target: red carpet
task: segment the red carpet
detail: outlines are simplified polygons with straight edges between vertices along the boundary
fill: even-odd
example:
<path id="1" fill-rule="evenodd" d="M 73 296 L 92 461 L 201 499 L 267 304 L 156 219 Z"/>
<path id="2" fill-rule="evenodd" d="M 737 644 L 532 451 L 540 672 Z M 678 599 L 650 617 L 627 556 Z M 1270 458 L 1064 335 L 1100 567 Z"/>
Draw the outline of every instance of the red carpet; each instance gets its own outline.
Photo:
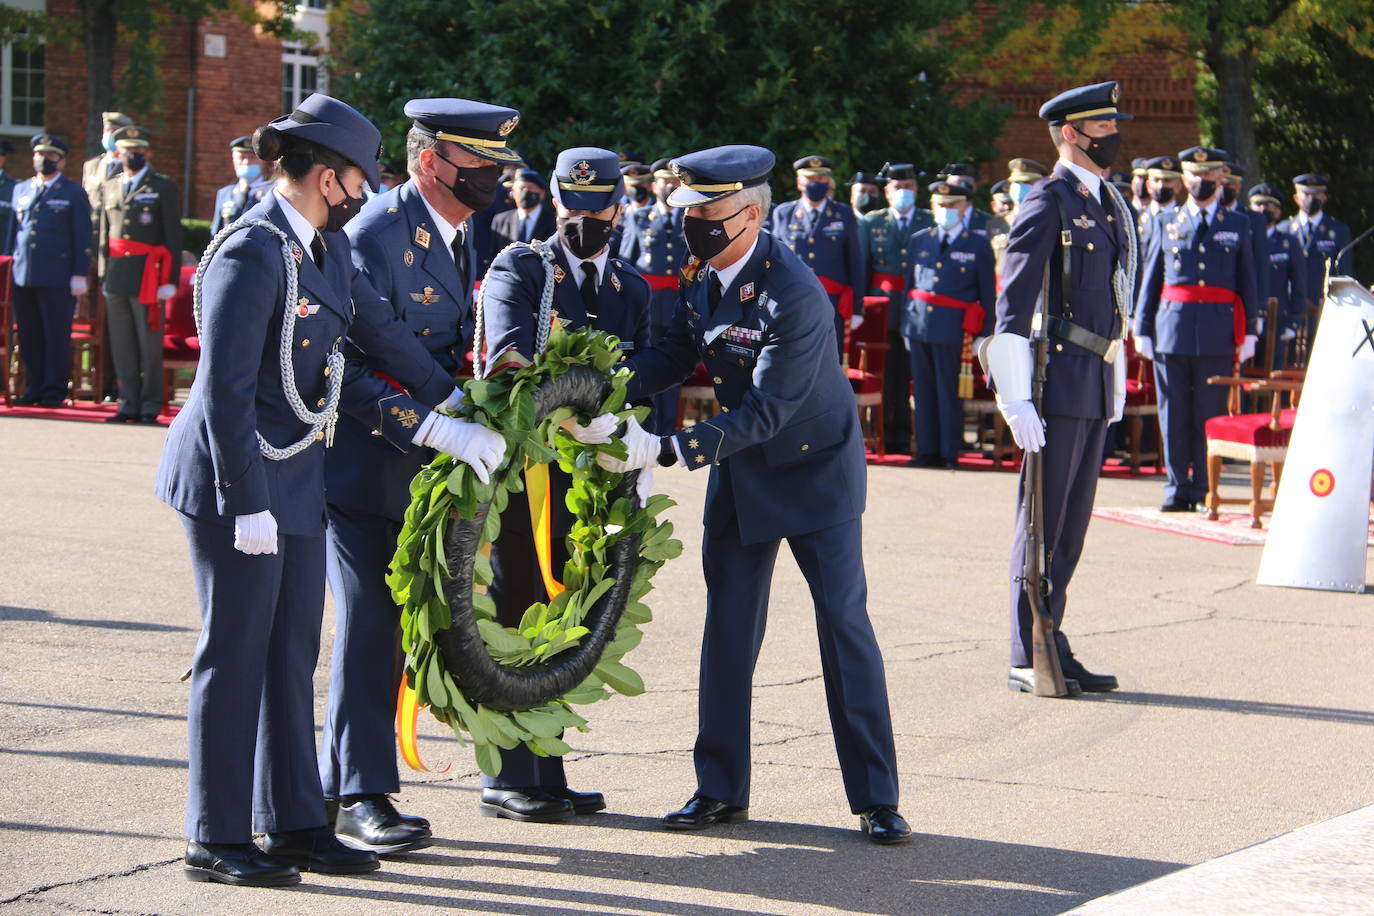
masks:
<path id="1" fill-rule="evenodd" d="M 1152 530 L 1181 535 L 1223 544 L 1242 546 L 1259 546 L 1265 543 L 1267 528 L 1255 529 L 1250 527 L 1251 517 L 1247 511 L 1220 511 L 1217 521 L 1208 521 L 1204 512 L 1184 513 L 1162 513 L 1153 507 L 1105 507 L 1094 510 L 1092 517 L 1106 519 Z M 1374 544 L 1374 523 L 1372 523 L 1370 544 Z M 1270 517 L 1264 516 L 1261 523 L 1268 525 Z"/>
<path id="2" fill-rule="evenodd" d="M 18 417 L 36 419 L 67 420 L 93 422 L 101 422 L 116 412 L 116 406 L 112 404 L 96 404 L 88 402 L 78 402 L 72 405 L 58 408 L 24 407 L 15 406 L 9 407 L 0 406 L 0 417 Z M 167 426 L 179 410 L 177 406 L 166 408 L 158 419 L 159 425 Z"/>
<path id="3" fill-rule="evenodd" d="M 998 471 L 1010 473 L 1019 473 L 1020 463 L 1019 456 L 1013 460 L 1003 460 L 998 466 L 994 466 L 992 459 L 980 452 L 964 452 L 959 458 L 958 471 Z M 1102 467 L 1101 476 L 1126 479 L 1162 476 L 1162 472 L 1156 470 L 1154 464 L 1142 464 L 1134 474 L 1124 460 L 1112 458 L 1106 461 Z M 867 464 L 876 466 L 904 467 L 909 459 L 907 455 L 890 453 L 880 458 L 875 452 L 866 452 Z"/>

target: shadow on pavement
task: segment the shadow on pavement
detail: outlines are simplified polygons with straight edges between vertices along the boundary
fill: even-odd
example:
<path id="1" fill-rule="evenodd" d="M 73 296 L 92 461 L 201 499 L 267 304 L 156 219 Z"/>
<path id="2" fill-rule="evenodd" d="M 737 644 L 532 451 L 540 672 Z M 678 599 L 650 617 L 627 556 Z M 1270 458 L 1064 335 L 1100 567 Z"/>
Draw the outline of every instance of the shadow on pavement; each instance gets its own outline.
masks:
<path id="1" fill-rule="evenodd" d="M 183 759 L 88 751 L 37 750 L 14 748 L 0 748 L 0 754 L 17 755 L 63 759 L 81 763 L 147 767 L 188 768 L 187 761 Z"/>
<path id="2" fill-rule="evenodd" d="M 184 839 L 173 835 L 160 835 L 119 830 L 101 829 L 86 827 L 73 827 L 60 825 L 24 822 L 0 821 L 0 831 L 15 831 L 21 834 L 30 833 L 44 833 L 77 834 L 88 836 L 103 836 L 185 843 Z"/>
<path id="3" fill-rule="evenodd" d="M 1081 699 L 1091 702 L 1112 703 L 1232 712 L 1244 715 L 1262 715 L 1360 725 L 1374 725 L 1374 710 L 1344 709 L 1224 698 L 1121 691 L 1093 695 L 1085 694 Z"/>
<path id="4" fill-rule="evenodd" d="M 96 707 L 75 706 L 55 703 L 44 703 L 9 700 L 0 700 L 0 705 L 26 708 L 59 710 L 65 713 L 89 713 L 110 715 L 120 717 L 144 718 L 185 721 L 186 713 L 162 713 L 146 711 Z"/>
<path id="5" fill-rule="evenodd" d="M 97 628 L 163 632 L 191 632 L 190 628 L 174 625 L 140 621 L 68 618 L 56 615 L 48 610 L 7 606 L 0 606 L 0 621 L 10 621 L 56 623 L 73 626 Z"/>

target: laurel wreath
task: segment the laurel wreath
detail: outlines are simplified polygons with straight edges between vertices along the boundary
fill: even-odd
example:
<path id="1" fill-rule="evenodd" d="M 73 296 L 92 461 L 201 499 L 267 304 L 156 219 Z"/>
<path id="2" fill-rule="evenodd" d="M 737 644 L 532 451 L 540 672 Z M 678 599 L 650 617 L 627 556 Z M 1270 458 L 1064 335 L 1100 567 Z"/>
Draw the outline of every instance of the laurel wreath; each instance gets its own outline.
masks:
<path id="1" fill-rule="evenodd" d="M 460 743 L 471 741 L 479 768 L 491 777 L 500 774 L 500 749 L 512 749 L 523 743 L 538 756 L 562 756 L 571 749 L 560 737 L 567 728 L 589 731 L 588 721 L 572 709 L 608 698 L 611 690 L 629 697 L 644 692 L 643 678 L 621 661 L 643 638 L 639 627 L 653 618 L 644 600 L 657 569 L 683 552 L 669 522 L 657 522 L 654 517 L 676 503 L 663 495 L 652 496 L 642 508 L 635 499 L 612 494 L 623 475 L 603 470 L 595 460 L 598 451 L 626 458 L 625 444 L 617 439 L 603 445 L 580 444 L 560 428 L 575 410 L 561 406 L 537 422 L 534 395 L 541 385 L 577 367 L 590 367 L 608 378 L 611 389 L 599 412 L 644 419 L 648 408 L 624 408 L 629 369 L 615 367 L 621 356 L 616 337 L 587 329 L 566 333 L 556 322 L 545 350 L 530 364 L 516 364 L 485 379 L 466 382 L 464 405 L 452 413 L 500 432 L 507 441 L 507 456 L 488 484 L 482 484 L 468 466 L 444 454 L 421 470 L 411 484 L 412 499 L 387 581 L 399 606 L 408 681 L 436 718 L 450 726 Z M 536 708 L 504 710 L 477 701 L 452 674 L 435 636 L 453 625 L 445 533 L 453 519 L 477 519 L 486 512 L 473 568 L 471 606 L 483 644 L 493 661 L 511 668 L 534 665 L 577 647 L 590 630 L 582 624 L 589 610 L 616 584 L 608 557 L 616 543 L 638 537 L 638 555 L 626 605 L 610 642 L 589 676 L 574 688 Z M 573 478 L 565 500 L 575 519 L 567 539 L 569 561 L 560 573 L 565 590 L 550 602 L 531 605 L 517 627 L 501 627 L 494 602 L 483 591 L 492 581 L 492 566 L 484 548 L 499 537 L 500 519 L 512 492 L 523 491 L 526 463 L 556 463 Z"/>

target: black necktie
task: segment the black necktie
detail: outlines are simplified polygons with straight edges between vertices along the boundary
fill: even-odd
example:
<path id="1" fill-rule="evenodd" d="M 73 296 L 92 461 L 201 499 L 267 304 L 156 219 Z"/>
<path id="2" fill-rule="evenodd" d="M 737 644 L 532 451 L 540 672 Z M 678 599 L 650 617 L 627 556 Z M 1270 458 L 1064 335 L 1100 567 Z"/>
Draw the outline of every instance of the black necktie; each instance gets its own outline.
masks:
<path id="1" fill-rule="evenodd" d="M 318 269 L 322 272 L 324 271 L 325 257 L 325 252 L 326 248 L 321 236 L 317 231 L 310 245 L 313 260 Z"/>
<path id="2" fill-rule="evenodd" d="M 1104 211 L 1110 215 L 1113 211 L 1113 207 L 1110 201 L 1110 193 L 1105 179 L 1099 182 L 1099 201 Z"/>
<path id="3" fill-rule="evenodd" d="M 942 233 L 940 245 L 940 253 L 943 254 L 947 251 L 950 245 L 950 237 L 948 233 Z"/>
<path id="4" fill-rule="evenodd" d="M 715 311 L 720 301 L 723 291 L 722 283 L 718 274 L 713 271 L 711 275 L 711 280 L 708 290 L 708 303 L 712 312 Z"/>
<path id="5" fill-rule="evenodd" d="M 581 293 L 585 310 L 590 321 L 594 321 L 597 317 L 598 301 L 597 278 L 597 270 L 595 264 L 589 261 L 584 261 L 580 267 L 583 274 L 583 280 L 581 286 Z"/>
<path id="6" fill-rule="evenodd" d="M 1199 224 L 1195 240 L 1194 247 L 1199 249 L 1202 245 L 1208 228 L 1208 220 L 1207 211 L 1201 210 L 1199 216 Z"/>
<path id="7" fill-rule="evenodd" d="M 904 217 L 898 220 L 899 236 L 905 237 L 907 233 L 907 219 Z"/>
<path id="8" fill-rule="evenodd" d="M 450 245 L 450 249 L 452 254 L 459 278 L 460 286 L 464 283 L 466 261 L 465 254 L 465 232 L 461 227 Z"/>

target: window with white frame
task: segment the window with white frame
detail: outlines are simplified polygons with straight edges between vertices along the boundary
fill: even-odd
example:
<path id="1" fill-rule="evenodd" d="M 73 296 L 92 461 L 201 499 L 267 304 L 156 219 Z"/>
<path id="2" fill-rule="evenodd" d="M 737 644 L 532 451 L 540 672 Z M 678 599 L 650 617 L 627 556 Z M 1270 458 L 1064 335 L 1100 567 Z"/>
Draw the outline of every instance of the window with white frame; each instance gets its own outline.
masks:
<path id="1" fill-rule="evenodd" d="M 45 88 L 46 82 L 44 46 L 40 44 L 28 50 L 8 43 L 0 51 L 0 132 L 21 134 L 42 132 L 45 128 Z"/>
<path id="2" fill-rule="evenodd" d="M 283 115 L 289 113 L 297 107 L 302 100 L 317 91 L 327 91 L 326 75 L 320 65 L 318 53 L 293 45 L 287 45 L 283 47 L 282 70 L 282 106 Z"/>

